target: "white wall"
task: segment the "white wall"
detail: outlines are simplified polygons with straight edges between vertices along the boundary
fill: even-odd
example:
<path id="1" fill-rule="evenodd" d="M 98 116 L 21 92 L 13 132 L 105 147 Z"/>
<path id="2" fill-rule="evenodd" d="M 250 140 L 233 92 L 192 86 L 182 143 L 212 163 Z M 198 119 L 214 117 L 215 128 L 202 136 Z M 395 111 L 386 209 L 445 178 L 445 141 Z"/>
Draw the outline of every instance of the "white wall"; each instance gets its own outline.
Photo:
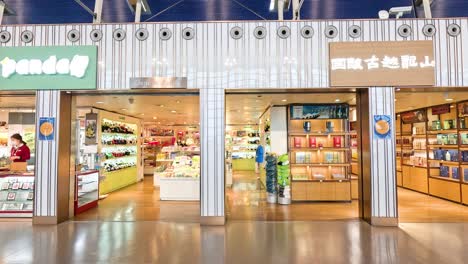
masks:
<path id="1" fill-rule="evenodd" d="M 288 152 L 288 148 L 287 121 L 287 106 L 276 106 L 271 108 L 271 152 L 281 155 Z"/>

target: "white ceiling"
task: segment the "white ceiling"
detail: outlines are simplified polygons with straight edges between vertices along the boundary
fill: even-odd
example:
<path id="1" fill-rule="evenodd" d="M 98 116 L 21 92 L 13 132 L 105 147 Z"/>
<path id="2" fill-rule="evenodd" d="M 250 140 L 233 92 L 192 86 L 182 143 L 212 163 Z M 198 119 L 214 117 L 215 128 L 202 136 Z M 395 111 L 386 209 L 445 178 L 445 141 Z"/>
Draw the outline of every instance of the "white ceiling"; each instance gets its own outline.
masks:
<path id="1" fill-rule="evenodd" d="M 76 104 L 78 108 L 87 107 L 94 107 L 131 116 L 142 119 L 145 122 L 150 122 L 155 124 L 168 125 L 198 125 L 199 121 L 199 96 L 187 96 L 182 95 L 172 96 L 126 95 L 78 95 L 76 98 Z M 133 98 L 133 104 L 129 101 Z"/>
<path id="2" fill-rule="evenodd" d="M 401 112 L 420 108 L 448 103 L 461 101 L 468 100 L 468 92 L 415 92 L 397 91 L 396 94 L 396 111 Z M 452 100 L 446 100 L 448 99 L 454 99 Z"/>

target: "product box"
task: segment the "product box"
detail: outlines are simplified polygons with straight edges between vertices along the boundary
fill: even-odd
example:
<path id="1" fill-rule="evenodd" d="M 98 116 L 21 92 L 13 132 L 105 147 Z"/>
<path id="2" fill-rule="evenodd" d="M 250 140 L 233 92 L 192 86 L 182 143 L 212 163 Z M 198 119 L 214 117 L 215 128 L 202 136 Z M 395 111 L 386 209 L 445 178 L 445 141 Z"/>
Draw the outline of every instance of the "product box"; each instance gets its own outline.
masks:
<path id="1" fill-rule="evenodd" d="M 445 150 L 437 149 L 435 150 L 433 150 L 434 155 L 434 159 L 437 160 L 445 160 L 445 156 L 446 152 Z"/>
<path id="2" fill-rule="evenodd" d="M 435 120 L 437 121 L 432 121 L 432 130 L 441 130 L 441 125 L 440 120 Z"/>
<path id="3" fill-rule="evenodd" d="M 463 162 L 468 162 L 468 151 L 461 151 L 461 158 Z"/>
<path id="4" fill-rule="evenodd" d="M 310 137 L 309 140 L 309 147 L 312 148 L 316 148 L 317 146 L 316 138 L 314 137 Z"/>
<path id="5" fill-rule="evenodd" d="M 302 143 L 302 139 L 299 137 L 294 137 L 294 147 L 297 148 L 301 148 L 302 144 L 300 143 Z"/>
<path id="6" fill-rule="evenodd" d="M 335 149 L 336 148 L 341 148 L 342 145 L 341 144 L 342 141 L 340 136 L 336 136 L 338 137 L 333 137 L 333 141 Z"/>
<path id="7" fill-rule="evenodd" d="M 452 178 L 455 179 L 460 179 L 458 171 L 458 167 L 452 167 Z"/>
<path id="8" fill-rule="evenodd" d="M 465 168 L 463 174 L 464 172 L 464 181 L 467 182 L 468 182 L 468 168 Z"/>
<path id="9" fill-rule="evenodd" d="M 448 134 L 448 144 L 453 145 L 457 145 L 458 143 L 458 135 L 456 134 Z"/>
<path id="10" fill-rule="evenodd" d="M 444 122 L 444 129 L 449 130 L 447 129 L 452 129 L 456 128 L 456 124 L 455 120 L 447 120 L 445 121 Z"/>
<path id="11" fill-rule="evenodd" d="M 437 144 L 442 145 L 447 145 L 448 143 L 448 136 L 445 134 L 438 134 L 437 137 Z"/>
<path id="12" fill-rule="evenodd" d="M 458 151 L 456 150 L 448 150 L 448 151 L 450 154 L 450 161 L 458 161 L 459 155 L 458 156 Z"/>
<path id="13" fill-rule="evenodd" d="M 449 177 L 449 167 L 447 166 L 440 166 L 440 176 L 443 177 Z"/>

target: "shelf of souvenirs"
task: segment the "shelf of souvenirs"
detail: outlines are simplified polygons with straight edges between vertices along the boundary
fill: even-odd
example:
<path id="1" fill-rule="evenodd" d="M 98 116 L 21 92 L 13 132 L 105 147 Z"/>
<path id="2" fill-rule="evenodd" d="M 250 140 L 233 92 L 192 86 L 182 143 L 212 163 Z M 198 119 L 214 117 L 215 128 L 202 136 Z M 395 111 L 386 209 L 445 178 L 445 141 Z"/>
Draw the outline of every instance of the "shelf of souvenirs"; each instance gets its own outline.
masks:
<path id="1" fill-rule="evenodd" d="M 102 120 L 101 128 L 101 132 L 104 134 L 113 134 L 130 135 L 135 134 L 135 132 L 136 124 L 130 124 L 113 120 L 105 119 Z"/>
<path id="2" fill-rule="evenodd" d="M 136 157 L 130 157 L 134 159 L 134 160 L 128 160 L 123 159 L 126 157 L 124 157 L 120 159 L 108 160 L 104 161 L 103 164 L 104 170 L 107 172 L 112 172 L 125 169 L 130 168 L 136 167 Z"/>
<path id="3" fill-rule="evenodd" d="M 441 134 L 454 134 L 458 133 L 458 130 L 456 129 L 441 129 L 439 130 L 428 130 L 427 133 L 428 135 Z"/>
<path id="4" fill-rule="evenodd" d="M 343 132 L 345 131 L 340 132 L 336 132 L 318 131 L 312 131 L 310 132 L 289 132 L 288 135 L 291 136 L 343 136 L 352 135 L 352 133 L 350 132 Z"/>
<path id="5" fill-rule="evenodd" d="M 200 147 L 198 146 L 189 146 L 185 147 L 173 146 L 166 146 L 161 149 L 161 152 L 166 153 L 177 153 L 179 152 L 197 154 L 195 153 L 200 153 Z"/>

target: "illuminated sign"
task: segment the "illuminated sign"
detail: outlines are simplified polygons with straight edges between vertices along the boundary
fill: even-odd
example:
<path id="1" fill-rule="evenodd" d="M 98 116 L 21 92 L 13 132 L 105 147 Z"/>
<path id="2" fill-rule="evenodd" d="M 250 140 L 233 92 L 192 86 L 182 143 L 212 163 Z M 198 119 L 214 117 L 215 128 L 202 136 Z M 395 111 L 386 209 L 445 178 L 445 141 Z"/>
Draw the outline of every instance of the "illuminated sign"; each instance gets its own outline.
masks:
<path id="1" fill-rule="evenodd" d="M 97 73 L 97 46 L 48 46 L 46 47 L 4 47 L 0 48 L 0 90 L 81 90 L 96 89 Z"/>
<path id="2" fill-rule="evenodd" d="M 329 65 L 330 86 L 360 87 L 381 86 L 433 86 L 435 83 L 435 69 L 436 63 L 433 54 L 433 45 L 432 41 L 401 41 L 399 42 L 331 42 L 329 48 L 330 52 Z"/>

